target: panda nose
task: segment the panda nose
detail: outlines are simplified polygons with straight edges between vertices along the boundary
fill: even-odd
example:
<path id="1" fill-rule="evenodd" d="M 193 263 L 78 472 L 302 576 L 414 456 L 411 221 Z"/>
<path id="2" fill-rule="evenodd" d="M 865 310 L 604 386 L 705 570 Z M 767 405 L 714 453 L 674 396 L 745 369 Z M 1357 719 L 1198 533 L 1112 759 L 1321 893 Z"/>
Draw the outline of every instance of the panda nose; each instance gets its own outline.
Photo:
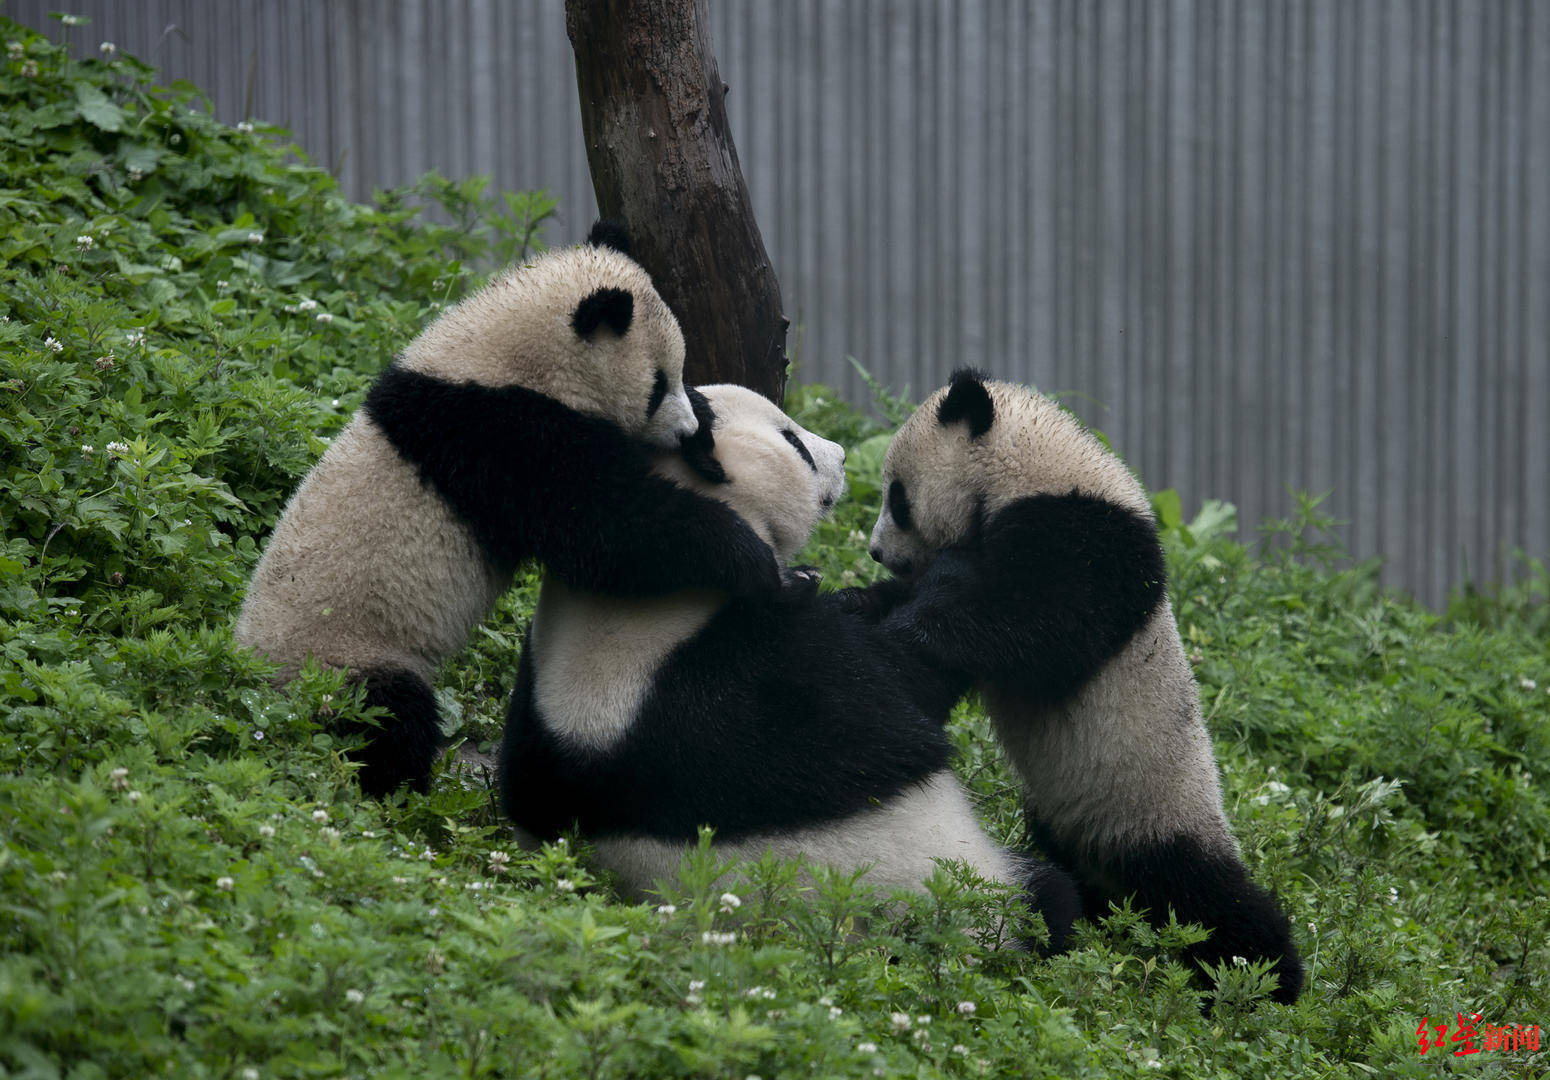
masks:
<path id="1" fill-rule="evenodd" d="M 869 554 L 872 559 L 879 564 L 883 563 L 883 558 L 881 550 L 878 546 L 874 545 L 869 550 Z"/>

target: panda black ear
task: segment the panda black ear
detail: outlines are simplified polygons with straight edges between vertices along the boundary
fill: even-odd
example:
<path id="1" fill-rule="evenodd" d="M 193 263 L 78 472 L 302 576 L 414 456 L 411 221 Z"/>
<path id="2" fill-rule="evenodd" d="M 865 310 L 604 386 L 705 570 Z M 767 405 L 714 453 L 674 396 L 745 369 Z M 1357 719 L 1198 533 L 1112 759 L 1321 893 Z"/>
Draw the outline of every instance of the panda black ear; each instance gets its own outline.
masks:
<path id="1" fill-rule="evenodd" d="M 613 219 L 599 218 L 590 229 L 585 242 L 590 246 L 602 248 L 609 248 L 627 256 L 630 254 L 630 239 L 624 223 Z"/>
<path id="2" fill-rule="evenodd" d="M 968 368 L 961 368 L 952 373 L 949 391 L 938 407 L 938 423 L 945 426 L 961 420 L 967 421 L 971 440 L 980 438 L 993 424 L 995 416 L 994 406 L 984 382 L 982 373 Z"/>
<path id="3" fill-rule="evenodd" d="M 583 338 L 588 338 L 605 322 L 617 335 L 622 336 L 628 331 L 633 315 L 633 294 L 617 287 L 600 287 L 582 300 L 574 311 L 571 322 L 576 333 Z"/>
<path id="4" fill-rule="evenodd" d="M 692 387 L 686 387 L 686 392 L 699 426 L 694 434 L 680 437 L 681 454 L 685 461 L 694 472 L 708 482 L 715 484 L 728 482 L 724 467 L 715 457 L 713 429 L 716 417 L 713 407 L 703 393 Z"/>

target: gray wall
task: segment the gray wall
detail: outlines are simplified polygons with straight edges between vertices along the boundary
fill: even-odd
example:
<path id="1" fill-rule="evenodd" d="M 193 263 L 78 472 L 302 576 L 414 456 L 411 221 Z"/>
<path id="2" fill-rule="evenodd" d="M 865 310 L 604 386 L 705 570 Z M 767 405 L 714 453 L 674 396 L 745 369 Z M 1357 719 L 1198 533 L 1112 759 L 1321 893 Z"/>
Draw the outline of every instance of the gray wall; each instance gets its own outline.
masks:
<path id="1" fill-rule="evenodd" d="M 715 42 L 740 155 L 793 319 L 801 377 L 836 383 L 855 401 L 866 396 L 845 355 L 918 397 L 964 362 L 1056 392 L 1108 434 L 1151 486 L 1237 502 L 1246 523 L 1289 509 L 1288 489 L 1328 490 L 1355 552 L 1387 557 L 1386 577 L 1435 603 L 1463 579 L 1499 578 L 1515 545 L 1543 558 L 1550 549 L 1550 8 L 1546 0 L 1105 0 L 1101 2 L 712 0 Z M 491 171 L 503 187 L 550 186 L 566 214 L 550 241 L 578 239 L 593 211 L 560 1 L 70 0 L 67 8 L 94 18 L 74 39 L 87 49 L 106 38 L 208 89 L 221 117 L 258 116 L 284 125 L 357 196 L 435 168 L 450 176 Z M 8 13 L 40 27 L 62 0 L 12 0 Z"/>

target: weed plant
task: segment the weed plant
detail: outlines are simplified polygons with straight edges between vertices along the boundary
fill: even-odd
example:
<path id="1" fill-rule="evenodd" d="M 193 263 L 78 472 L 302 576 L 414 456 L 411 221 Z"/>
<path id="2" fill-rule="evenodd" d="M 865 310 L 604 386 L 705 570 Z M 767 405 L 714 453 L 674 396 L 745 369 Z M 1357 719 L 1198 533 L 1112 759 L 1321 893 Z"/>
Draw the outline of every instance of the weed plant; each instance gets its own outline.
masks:
<path id="1" fill-rule="evenodd" d="M 1262 970 L 1229 966 L 1210 974 L 1214 1005 L 1173 957 L 1198 928 L 1152 929 L 1128 907 L 1080 933 L 1074 951 L 1048 963 L 983 944 L 1019 913 L 1015 900 L 947 866 L 918 897 L 878 897 L 859 879 L 767 859 L 733 870 L 702 844 L 650 905 L 621 904 L 575 840 L 521 853 L 495 811 L 478 753 L 496 735 L 535 591 L 528 574 L 442 677 L 438 693 L 461 753 L 444 763 L 430 796 L 363 800 L 321 718 L 362 708 L 336 674 L 310 670 L 284 692 L 230 634 L 244 583 L 286 497 L 399 347 L 494 262 L 529 252 L 552 202 L 436 179 L 356 205 L 267 126 L 223 127 L 188 85 L 157 90 L 145 65 L 113 51 L 79 63 L 39 34 L 0 20 L 9 51 L 0 66 L 0 1077 L 497 1077 L 1248 1076 L 1538 1075 L 1547 1053 L 1420 1054 L 1415 1029 L 1478 1011 L 1486 1024 L 1548 1024 L 1550 678 L 1544 571 L 1507 596 L 1469 596 L 1446 618 L 1376 587 L 1372 566 L 1320 565 L 1312 505 L 1286 525 L 1293 542 L 1258 552 L 1235 541 L 1231 507 L 1210 503 L 1190 522 L 1170 492 L 1158 494 L 1180 624 L 1196 663 L 1234 825 L 1254 873 L 1285 900 L 1310 968 L 1309 992 L 1294 1008 L 1269 1004 Z M 798 421 L 849 446 L 851 496 L 807 552 L 833 586 L 872 578 L 864 551 L 888 432 L 820 386 L 793 387 L 788 405 Z M 1021 844 L 1016 790 L 973 700 L 952 723 L 960 768 L 998 839 Z"/>

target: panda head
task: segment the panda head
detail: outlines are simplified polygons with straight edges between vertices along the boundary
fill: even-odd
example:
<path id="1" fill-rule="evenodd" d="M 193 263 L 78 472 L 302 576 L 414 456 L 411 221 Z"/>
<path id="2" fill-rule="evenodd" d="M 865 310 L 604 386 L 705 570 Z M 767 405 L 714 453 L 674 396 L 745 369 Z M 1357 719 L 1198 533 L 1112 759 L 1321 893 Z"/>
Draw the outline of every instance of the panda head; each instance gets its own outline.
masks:
<path id="1" fill-rule="evenodd" d="M 789 562 L 805 545 L 816 523 L 829 513 L 845 489 L 844 447 L 804 430 L 761 394 L 735 384 L 703 386 L 690 393 L 702 394 L 700 434 L 685 444 L 680 454 L 663 455 L 658 459 L 657 470 L 685 486 L 726 503 L 769 545 L 781 563 Z"/>
<path id="2" fill-rule="evenodd" d="M 918 576 L 941 549 L 972 539 L 987 516 L 1019 498 L 1041 494 L 1067 494 L 1076 489 L 1150 516 L 1150 506 L 1143 490 L 1125 466 L 1076 420 L 1048 398 L 1015 384 L 991 381 L 971 369 L 954 371 L 949 385 L 931 394 L 896 433 L 885 455 L 882 473 L 883 502 L 870 542 L 870 555 L 900 577 Z"/>
<path id="3" fill-rule="evenodd" d="M 582 246 L 549 252 L 502 273 L 485 288 L 446 312 L 407 348 L 400 362 L 405 368 L 448 381 L 492 387 L 519 386 L 542 393 L 577 411 L 607 418 L 631 434 L 668 449 L 677 446 L 680 438 L 695 433 L 697 424 L 683 384 L 684 341 L 678 323 L 642 268 L 627 255 L 627 241 L 620 226 L 600 220 Z"/>

